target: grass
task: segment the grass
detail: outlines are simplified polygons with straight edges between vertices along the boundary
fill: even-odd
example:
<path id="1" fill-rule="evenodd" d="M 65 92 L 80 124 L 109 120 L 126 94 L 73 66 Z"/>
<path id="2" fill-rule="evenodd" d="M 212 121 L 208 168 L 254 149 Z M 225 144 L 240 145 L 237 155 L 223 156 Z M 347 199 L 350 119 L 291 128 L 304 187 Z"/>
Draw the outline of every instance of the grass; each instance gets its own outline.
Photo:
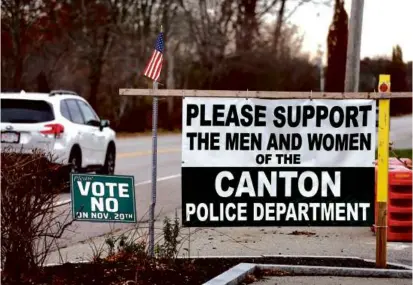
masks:
<path id="1" fill-rule="evenodd" d="M 398 157 L 403 158 L 407 158 L 412 159 L 412 149 L 398 149 L 391 151 L 389 154 L 390 157 L 395 157 L 394 152 Z M 377 158 L 377 149 L 376 151 L 376 160 Z"/>

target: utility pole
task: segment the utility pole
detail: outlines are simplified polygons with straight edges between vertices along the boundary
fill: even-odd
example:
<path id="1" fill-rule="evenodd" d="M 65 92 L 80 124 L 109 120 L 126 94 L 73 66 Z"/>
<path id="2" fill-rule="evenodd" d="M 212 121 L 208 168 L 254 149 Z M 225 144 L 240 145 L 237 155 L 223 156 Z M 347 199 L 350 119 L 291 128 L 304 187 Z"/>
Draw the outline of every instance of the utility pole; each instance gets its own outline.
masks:
<path id="1" fill-rule="evenodd" d="M 352 0 L 351 8 L 351 12 L 349 26 L 349 31 L 347 51 L 346 65 L 345 86 L 345 92 L 358 92 L 359 83 L 360 63 L 360 54 L 361 40 L 362 28 L 363 14 L 364 0 Z"/>
<path id="2" fill-rule="evenodd" d="M 321 43 L 319 42 L 318 46 L 317 55 L 318 65 L 319 69 L 319 73 L 320 81 L 319 79 L 320 87 L 320 92 L 324 92 L 324 74 L 323 57 L 324 53 L 323 52 Z M 319 23 L 320 12 L 317 12 L 317 19 Z M 322 27 L 319 27 L 319 31 L 321 28 Z"/>
<path id="3" fill-rule="evenodd" d="M 320 43 L 318 46 L 318 53 L 317 51 L 318 57 L 318 65 L 319 69 L 320 83 L 320 92 L 324 92 L 324 74 L 323 57 L 323 53 Z"/>

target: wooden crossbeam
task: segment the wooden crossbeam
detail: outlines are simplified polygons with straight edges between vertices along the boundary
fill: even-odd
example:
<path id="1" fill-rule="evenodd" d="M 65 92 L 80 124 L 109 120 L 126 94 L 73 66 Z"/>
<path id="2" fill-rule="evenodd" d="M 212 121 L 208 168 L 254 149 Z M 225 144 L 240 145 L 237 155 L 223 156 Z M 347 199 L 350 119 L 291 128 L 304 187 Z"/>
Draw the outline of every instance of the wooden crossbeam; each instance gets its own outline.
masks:
<path id="1" fill-rule="evenodd" d="M 412 98 L 412 92 L 398 92 L 376 93 L 377 92 L 365 93 L 358 92 L 350 93 L 315 92 L 289 92 L 267 91 L 243 91 L 221 90 L 196 90 L 174 89 L 159 89 L 155 91 L 154 89 L 128 89 L 119 89 L 119 95 L 126 96 L 147 96 L 170 97 L 226 97 L 235 98 L 233 97 L 248 98 L 275 99 L 377 99 L 408 98 Z"/>

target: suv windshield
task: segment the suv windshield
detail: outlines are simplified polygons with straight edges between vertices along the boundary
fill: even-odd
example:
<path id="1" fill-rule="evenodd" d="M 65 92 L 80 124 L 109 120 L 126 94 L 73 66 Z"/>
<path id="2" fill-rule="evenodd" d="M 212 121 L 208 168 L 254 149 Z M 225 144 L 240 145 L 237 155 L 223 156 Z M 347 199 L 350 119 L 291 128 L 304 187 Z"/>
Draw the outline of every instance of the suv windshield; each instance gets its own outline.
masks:
<path id="1" fill-rule="evenodd" d="M 33 100 L 11 99 L 1 99 L 1 122 L 14 123 L 39 123 L 46 122 L 54 120 L 54 116 L 52 108 L 50 104 L 45 101 Z"/>

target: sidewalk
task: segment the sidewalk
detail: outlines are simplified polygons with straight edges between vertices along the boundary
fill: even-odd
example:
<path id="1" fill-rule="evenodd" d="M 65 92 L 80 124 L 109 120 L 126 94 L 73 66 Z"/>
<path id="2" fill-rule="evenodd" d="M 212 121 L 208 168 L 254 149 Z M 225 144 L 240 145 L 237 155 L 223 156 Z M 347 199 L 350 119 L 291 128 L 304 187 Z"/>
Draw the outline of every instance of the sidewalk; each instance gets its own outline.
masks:
<path id="1" fill-rule="evenodd" d="M 310 276 L 300 276 L 294 277 L 269 277 L 264 280 L 262 280 L 252 283 L 252 285 L 412 285 L 412 279 L 386 278 L 364 278 L 350 277 Z"/>
<path id="2" fill-rule="evenodd" d="M 287 227 L 280 228 L 276 227 L 267 227 L 265 228 L 181 228 L 181 235 L 184 240 L 179 254 L 192 257 L 203 256 L 236 256 L 279 255 L 306 255 L 329 256 L 351 256 L 375 260 L 375 248 L 376 238 L 369 228 L 303 227 L 299 228 Z M 91 259 L 93 252 L 92 247 L 96 247 L 95 252 L 99 247 L 108 248 L 105 244 L 105 237 L 96 237 L 92 242 L 84 242 L 60 250 L 64 262 L 69 261 L 73 262 Z M 398 243 L 388 242 L 388 261 L 412 266 L 412 243 Z M 162 220 L 155 223 L 156 241 L 162 234 Z M 53 252 L 46 263 L 59 263 L 59 256 L 58 252 Z M 144 223 L 139 227 L 147 227 L 142 231 L 147 231 L 148 224 Z M 173 220 L 174 214 L 169 215 Z M 115 234 L 120 235 L 122 231 Z"/>

